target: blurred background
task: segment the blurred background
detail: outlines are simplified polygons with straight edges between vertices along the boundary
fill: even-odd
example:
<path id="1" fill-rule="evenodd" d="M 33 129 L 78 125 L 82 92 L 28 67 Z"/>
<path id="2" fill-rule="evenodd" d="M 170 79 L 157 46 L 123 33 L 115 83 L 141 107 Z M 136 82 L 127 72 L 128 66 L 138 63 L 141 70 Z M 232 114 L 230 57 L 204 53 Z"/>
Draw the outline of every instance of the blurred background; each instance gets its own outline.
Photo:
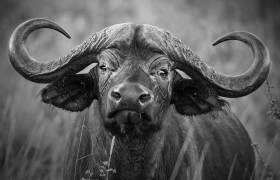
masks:
<path id="1" fill-rule="evenodd" d="M 0 179 L 61 179 L 66 140 L 72 123 L 78 114 L 62 111 L 41 103 L 39 93 L 45 85 L 35 84 L 29 82 L 17 74 L 11 65 L 8 58 L 8 41 L 12 32 L 19 24 L 28 19 L 40 17 L 52 20 L 60 24 L 73 38 L 69 40 L 58 33 L 48 29 L 34 32 L 27 41 L 30 54 L 37 59 L 44 61 L 54 59 L 65 54 L 94 33 L 108 26 L 119 23 L 128 22 L 140 24 L 150 24 L 167 30 L 180 39 L 207 63 L 219 71 L 228 74 L 235 75 L 245 72 L 250 66 L 253 60 L 252 52 L 249 48 L 240 42 L 233 41 L 223 43 L 215 47 L 211 45 L 213 41 L 222 35 L 234 31 L 247 31 L 259 36 L 268 47 L 273 64 L 269 79 L 271 86 L 271 94 L 279 100 L 280 80 L 279 62 L 280 54 L 280 1 L 276 0 L 194 0 L 143 0 L 139 1 L 133 0 L 52 0 L 45 1 L 31 0 L 0 0 L 0 7 L 0 150 Z M 261 88 L 248 96 L 236 99 L 227 99 L 230 103 L 233 110 L 247 129 L 254 143 L 258 144 L 259 152 L 264 163 L 266 162 L 273 147 L 272 141 L 277 131 L 274 120 L 268 115 L 271 99 L 265 83 Z"/>

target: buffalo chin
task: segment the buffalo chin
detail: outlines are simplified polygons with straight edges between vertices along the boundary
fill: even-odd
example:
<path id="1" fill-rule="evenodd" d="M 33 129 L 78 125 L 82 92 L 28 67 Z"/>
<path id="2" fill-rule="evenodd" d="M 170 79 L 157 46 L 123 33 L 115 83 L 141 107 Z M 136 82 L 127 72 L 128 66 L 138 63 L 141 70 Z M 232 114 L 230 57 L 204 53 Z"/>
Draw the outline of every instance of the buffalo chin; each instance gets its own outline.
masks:
<path id="1" fill-rule="evenodd" d="M 143 139 L 148 137 L 153 133 L 160 129 L 159 127 L 152 123 L 152 118 L 148 115 L 144 113 L 140 113 L 136 111 L 128 110 L 120 110 L 122 111 L 117 111 L 110 114 L 112 114 L 108 120 L 105 124 L 106 129 L 108 129 L 112 134 L 124 139 Z"/>

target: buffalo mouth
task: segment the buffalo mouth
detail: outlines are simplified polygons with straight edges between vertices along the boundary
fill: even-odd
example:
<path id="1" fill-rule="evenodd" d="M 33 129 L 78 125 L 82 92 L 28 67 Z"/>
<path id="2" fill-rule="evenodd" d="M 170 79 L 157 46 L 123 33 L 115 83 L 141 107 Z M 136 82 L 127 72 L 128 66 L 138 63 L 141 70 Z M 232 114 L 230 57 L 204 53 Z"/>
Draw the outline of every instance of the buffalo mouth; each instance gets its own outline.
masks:
<path id="1" fill-rule="evenodd" d="M 109 119 L 109 122 L 105 123 L 105 127 L 111 131 L 112 133 L 117 135 L 121 137 L 125 137 L 130 139 L 132 138 L 133 139 L 147 136 L 151 132 L 153 128 L 154 130 L 152 123 L 151 125 L 152 120 L 151 116 L 144 112 L 140 112 L 136 110 L 132 109 L 119 109 L 112 111 L 107 114 L 107 118 Z"/>
<path id="2" fill-rule="evenodd" d="M 130 109 L 119 109 L 109 112 L 107 116 L 108 118 L 112 118 L 116 117 L 121 116 L 121 118 L 124 118 L 121 121 L 126 124 L 132 123 L 149 122 L 150 122 L 152 118 L 147 113 L 132 109 L 128 108 Z"/>

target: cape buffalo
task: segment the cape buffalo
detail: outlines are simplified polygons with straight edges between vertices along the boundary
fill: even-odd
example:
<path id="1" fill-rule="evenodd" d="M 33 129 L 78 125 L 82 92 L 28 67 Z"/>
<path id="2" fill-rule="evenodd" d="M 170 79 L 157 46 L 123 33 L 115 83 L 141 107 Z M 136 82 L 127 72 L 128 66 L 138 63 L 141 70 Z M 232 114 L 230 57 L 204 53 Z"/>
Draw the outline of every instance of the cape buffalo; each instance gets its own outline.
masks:
<path id="1" fill-rule="evenodd" d="M 229 178 L 239 180 L 253 177 L 255 157 L 248 134 L 240 122 L 231 111 L 223 97 L 237 98 L 250 94 L 260 87 L 267 78 L 270 68 L 270 60 L 268 50 L 261 40 L 252 34 L 245 32 L 236 32 L 230 33 L 218 39 L 213 45 L 230 40 L 237 40 L 246 43 L 253 51 L 254 61 L 251 67 L 243 74 L 236 76 L 231 76 L 220 73 L 205 63 L 184 44 L 167 31 L 150 25 L 140 25 L 129 23 L 119 24 L 108 27 L 96 33 L 68 54 L 56 60 L 45 63 L 37 61 L 29 55 L 26 46 L 26 41 L 30 33 L 40 28 L 50 28 L 70 37 L 60 26 L 51 21 L 44 19 L 32 19 L 18 26 L 11 37 L 9 45 L 9 58 L 14 68 L 25 78 L 32 82 L 49 84 L 40 92 L 43 102 L 68 111 L 82 111 L 79 118 L 75 123 L 69 139 L 67 151 L 65 156 L 64 179 L 124 179 L 128 180 L 147 179 L 163 180 L 170 179 L 184 180 L 189 179 L 225 180 Z M 87 73 L 77 73 L 93 63 L 98 64 Z M 190 77 L 184 79 L 183 72 Z"/>

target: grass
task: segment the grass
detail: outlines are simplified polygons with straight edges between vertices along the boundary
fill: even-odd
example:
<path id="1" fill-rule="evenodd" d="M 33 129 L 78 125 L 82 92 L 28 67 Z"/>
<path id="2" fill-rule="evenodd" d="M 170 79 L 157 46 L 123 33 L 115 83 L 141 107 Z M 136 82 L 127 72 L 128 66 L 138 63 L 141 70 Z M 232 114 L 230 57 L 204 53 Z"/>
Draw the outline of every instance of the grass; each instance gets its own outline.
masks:
<path id="1" fill-rule="evenodd" d="M 35 179 L 50 180 L 62 179 L 63 155 L 65 153 L 67 130 L 70 123 L 66 124 L 65 116 L 69 122 L 72 116 L 61 113 L 55 114 L 52 110 L 43 106 L 39 98 L 34 99 L 34 91 L 38 92 L 38 87 L 29 84 L 25 82 L 20 82 L 15 89 L 16 90 L 13 96 L 8 96 L 4 104 L 4 107 L 1 112 L 0 127 L 0 180 L 18 180 L 22 179 L 31 180 Z"/>

